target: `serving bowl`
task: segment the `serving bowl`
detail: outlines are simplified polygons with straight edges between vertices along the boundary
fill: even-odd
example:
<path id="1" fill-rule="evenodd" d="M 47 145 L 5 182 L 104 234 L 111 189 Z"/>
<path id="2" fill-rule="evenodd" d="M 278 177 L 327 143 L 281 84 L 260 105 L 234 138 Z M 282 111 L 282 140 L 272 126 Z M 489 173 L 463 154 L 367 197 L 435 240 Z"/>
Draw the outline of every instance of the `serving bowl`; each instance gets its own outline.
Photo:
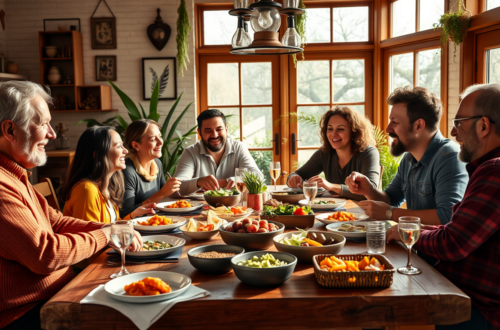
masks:
<path id="1" fill-rule="evenodd" d="M 368 215 L 364 213 L 352 213 L 356 220 L 345 221 L 329 220 L 328 217 L 334 213 L 323 213 L 316 216 L 316 219 L 327 225 L 333 223 L 349 223 L 353 221 L 361 221 L 369 219 Z"/>
<path id="2" fill-rule="evenodd" d="M 232 225 L 232 223 L 222 225 L 219 230 L 221 238 L 226 244 L 238 246 L 243 248 L 246 250 L 264 250 L 272 246 L 273 242 L 273 237 L 277 235 L 282 234 L 285 228 L 283 224 L 276 222 L 272 221 L 268 221 L 268 223 L 272 223 L 278 226 L 278 230 L 272 232 L 260 233 L 238 233 L 226 231 L 225 228 L 230 225 Z"/>
<path id="3" fill-rule="evenodd" d="M 247 212 L 240 214 L 217 214 L 218 217 L 225 220 L 229 222 L 233 222 L 238 220 L 242 220 L 246 218 L 252 214 L 254 210 L 250 208 L 247 208 Z M 202 211 L 201 214 L 203 216 L 206 218 L 208 215 L 208 211 Z"/>
<path id="4" fill-rule="evenodd" d="M 323 234 L 327 238 L 333 238 L 336 243 L 319 247 L 311 246 L 306 247 L 300 246 L 294 246 L 281 243 L 279 242 L 285 238 L 290 238 L 294 234 L 296 235 L 301 233 L 298 231 L 285 233 L 274 237 L 273 242 L 275 246 L 278 251 L 288 253 L 296 256 L 299 262 L 313 262 L 313 256 L 319 254 L 337 254 L 341 251 L 345 244 L 346 238 L 340 234 L 328 232 L 320 231 L 314 231 L 310 230 L 309 233 Z"/>
<path id="5" fill-rule="evenodd" d="M 185 230 L 187 226 L 182 226 L 184 227 L 180 227 L 180 229 L 184 235 L 196 240 L 208 240 L 215 236 L 219 233 L 219 229 L 215 229 L 210 231 L 198 231 L 200 232 L 189 231 Z"/>
<path id="6" fill-rule="evenodd" d="M 193 205 L 192 207 L 182 208 L 168 208 L 166 207 L 177 202 L 175 201 L 171 201 L 159 203 L 157 203 L 157 208 L 165 212 L 174 213 L 188 213 L 203 207 L 203 202 L 197 201 L 193 201 L 187 200 L 189 203 Z"/>
<path id="7" fill-rule="evenodd" d="M 241 194 L 237 194 L 239 195 L 225 196 L 214 196 L 204 195 L 205 201 L 210 205 L 214 207 L 217 207 L 222 205 L 224 206 L 231 207 L 237 205 L 241 200 Z"/>
<path id="8" fill-rule="evenodd" d="M 142 251 L 133 252 L 126 250 L 124 254 L 128 257 L 139 258 L 149 258 L 168 255 L 180 249 L 182 249 L 186 242 L 186 240 L 178 237 L 167 235 L 153 235 L 149 236 L 142 236 L 143 241 L 162 241 L 167 243 L 173 245 L 173 247 L 165 249 L 160 250 L 156 250 Z"/>
<path id="9" fill-rule="evenodd" d="M 347 203 L 345 199 L 333 198 L 315 198 L 313 201 L 312 207 L 313 209 L 322 210 L 328 210 L 338 208 L 343 206 Z M 304 206 L 309 206 L 309 202 L 307 199 L 303 199 L 298 202 L 299 205 Z M 315 201 L 326 201 L 334 203 L 335 204 L 314 204 Z"/>
<path id="10" fill-rule="evenodd" d="M 290 278 L 297 264 L 297 258 L 293 255 L 287 253 L 279 252 L 260 251 L 258 252 L 249 252 L 236 256 L 231 259 L 232 266 L 236 276 L 239 280 L 248 285 L 261 287 L 274 286 L 278 286 Z M 287 265 L 269 268 L 254 268 L 238 265 L 238 262 L 243 261 L 247 261 L 255 256 L 260 257 L 268 253 L 274 256 L 275 258 L 288 263 Z"/>
<path id="11" fill-rule="evenodd" d="M 188 258 L 192 266 L 198 270 L 202 272 L 209 273 L 225 273 L 231 271 L 232 269 L 231 259 L 245 252 L 245 249 L 241 247 L 232 245 L 206 245 L 191 249 L 187 252 Z M 236 255 L 232 257 L 220 258 L 212 258 L 214 259 L 197 257 L 195 255 L 200 253 L 207 252 L 212 252 L 212 251 L 216 252 L 225 253 L 235 253 Z"/>
<path id="12" fill-rule="evenodd" d="M 172 220 L 173 223 L 171 225 L 151 226 L 140 225 L 139 222 L 143 222 L 147 220 L 153 216 L 145 216 L 143 217 L 139 217 L 132 220 L 133 225 L 134 229 L 141 232 L 145 234 L 152 233 L 169 232 L 174 230 L 186 224 L 187 220 L 185 218 L 172 216 L 164 216 Z"/>

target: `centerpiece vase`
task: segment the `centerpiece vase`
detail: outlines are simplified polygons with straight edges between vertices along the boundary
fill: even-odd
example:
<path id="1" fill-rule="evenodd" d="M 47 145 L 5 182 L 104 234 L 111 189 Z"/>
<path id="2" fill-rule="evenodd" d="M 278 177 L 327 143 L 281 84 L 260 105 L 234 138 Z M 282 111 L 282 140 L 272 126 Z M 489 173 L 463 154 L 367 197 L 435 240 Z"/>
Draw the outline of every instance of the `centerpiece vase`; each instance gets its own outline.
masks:
<path id="1" fill-rule="evenodd" d="M 263 209 L 263 194 L 261 193 L 259 194 L 248 194 L 247 199 L 247 207 L 251 208 L 257 211 L 262 211 Z"/>

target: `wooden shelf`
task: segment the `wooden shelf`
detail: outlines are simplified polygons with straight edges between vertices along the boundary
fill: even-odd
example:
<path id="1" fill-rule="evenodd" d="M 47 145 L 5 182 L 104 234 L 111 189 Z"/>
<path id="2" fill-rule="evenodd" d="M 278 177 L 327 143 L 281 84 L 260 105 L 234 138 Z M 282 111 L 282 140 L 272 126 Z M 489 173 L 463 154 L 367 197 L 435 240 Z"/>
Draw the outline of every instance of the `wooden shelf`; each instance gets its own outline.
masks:
<path id="1" fill-rule="evenodd" d="M 62 60 L 73 60 L 73 57 L 66 57 L 64 58 L 60 57 L 58 58 L 42 58 L 43 61 L 47 61 Z"/>
<path id="2" fill-rule="evenodd" d="M 56 84 L 52 85 L 52 84 L 47 85 L 50 87 L 73 87 L 76 85 L 74 84 Z"/>
<path id="3" fill-rule="evenodd" d="M 106 110 L 98 109 L 94 109 L 90 110 L 51 110 L 51 112 L 65 113 L 69 113 L 69 112 L 73 113 L 77 112 L 79 113 L 94 112 L 116 112 L 119 110 L 117 109 L 104 109 Z"/>
<path id="4" fill-rule="evenodd" d="M 0 81 L 9 80 L 28 80 L 28 77 L 26 76 L 16 74 L 4 73 L 0 73 Z"/>

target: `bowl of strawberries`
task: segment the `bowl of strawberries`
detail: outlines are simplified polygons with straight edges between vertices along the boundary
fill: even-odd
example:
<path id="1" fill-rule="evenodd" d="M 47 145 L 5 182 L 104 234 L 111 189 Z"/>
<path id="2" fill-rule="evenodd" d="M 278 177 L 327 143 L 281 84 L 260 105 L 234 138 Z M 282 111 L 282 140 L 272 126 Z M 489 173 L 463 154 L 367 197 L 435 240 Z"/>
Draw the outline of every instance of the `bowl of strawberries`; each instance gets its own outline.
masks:
<path id="1" fill-rule="evenodd" d="M 242 247 L 246 250 L 264 250 L 273 245 L 273 237 L 284 232 L 285 226 L 278 222 L 245 218 L 245 219 L 236 221 L 221 226 L 219 231 L 222 239 L 227 245 L 234 245 Z"/>

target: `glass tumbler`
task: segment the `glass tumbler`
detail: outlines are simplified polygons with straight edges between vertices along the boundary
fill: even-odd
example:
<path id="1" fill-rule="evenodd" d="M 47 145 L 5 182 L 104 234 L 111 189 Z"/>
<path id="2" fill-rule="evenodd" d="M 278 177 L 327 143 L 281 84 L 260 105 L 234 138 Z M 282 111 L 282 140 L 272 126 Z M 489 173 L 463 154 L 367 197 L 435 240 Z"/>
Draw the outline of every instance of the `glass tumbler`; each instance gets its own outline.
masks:
<path id="1" fill-rule="evenodd" d="M 366 239 L 367 245 L 367 249 L 369 254 L 381 254 L 385 253 L 386 243 L 386 238 L 385 221 L 370 221 L 367 225 Z"/>

